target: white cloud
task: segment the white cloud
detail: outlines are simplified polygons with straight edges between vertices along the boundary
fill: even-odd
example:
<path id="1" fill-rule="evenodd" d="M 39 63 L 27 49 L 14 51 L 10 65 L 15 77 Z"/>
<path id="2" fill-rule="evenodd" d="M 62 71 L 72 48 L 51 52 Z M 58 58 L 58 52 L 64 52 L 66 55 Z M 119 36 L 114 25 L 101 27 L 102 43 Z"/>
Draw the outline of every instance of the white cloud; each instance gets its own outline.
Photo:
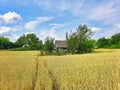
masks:
<path id="1" fill-rule="evenodd" d="M 120 13 L 119 14 L 120 10 L 120 0 L 108 0 L 96 1 L 93 3 L 89 1 L 85 0 L 70 0 L 72 1 L 68 0 L 62 0 L 58 1 L 54 0 L 34 0 L 36 3 L 37 4 L 45 10 L 48 11 L 56 12 L 57 15 L 63 14 L 61 15 L 67 15 L 69 14 L 74 15 L 79 17 L 83 17 L 85 21 L 86 19 L 89 20 L 99 20 L 103 21 L 103 23 L 107 24 L 111 24 L 112 22 L 112 24 L 120 21 L 120 17 L 119 19 Z M 57 4 L 54 4 L 55 3 Z"/>
<path id="2" fill-rule="evenodd" d="M 117 33 L 120 33 L 120 29 L 112 27 L 111 28 L 107 28 L 105 32 L 103 34 L 106 38 L 110 38 L 112 36 Z"/>
<path id="3" fill-rule="evenodd" d="M 22 19 L 21 15 L 20 15 L 15 12 L 10 12 L 9 10 L 9 12 L 2 15 L 0 15 L 0 22 L 7 24 L 12 24 L 18 22 L 19 20 L 23 20 Z"/>
<path id="4" fill-rule="evenodd" d="M 94 39 L 98 39 L 102 37 L 110 38 L 112 36 L 117 33 L 120 33 L 120 29 L 118 28 L 115 27 L 117 26 L 113 27 L 115 26 L 112 26 L 108 27 L 102 28 L 102 30 L 100 30 L 100 31 L 95 33 L 93 36 Z"/>
<path id="5" fill-rule="evenodd" d="M 117 27 L 116 28 L 120 29 L 120 24 L 117 24 L 113 26 Z"/>
<path id="6" fill-rule="evenodd" d="M 53 23 L 55 24 L 50 24 L 51 28 L 54 29 L 59 28 L 65 26 L 61 24 Z"/>
<path id="7" fill-rule="evenodd" d="M 35 34 L 35 32 L 26 32 L 25 35 L 30 34 Z"/>
<path id="8" fill-rule="evenodd" d="M 71 1 L 73 0 L 69 1 L 71 0 L 62 0 L 58 1 L 54 0 L 34 0 L 34 2 L 45 10 L 48 11 L 49 10 L 53 12 L 55 12 L 53 11 L 57 12 L 57 14 L 61 13 L 62 12 L 67 11 L 73 14 L 77 14 L 82 13 L 82 9 L 83 11 L 82 7 L 85 6 L 86 2 L 85 4 L 84 0 L 77 0 Z"/>
<path id="9" fill-rule="evenodd" d="M 37 21 L 33 20 L 35 21 L 31 21 L 25 24 L 25 29 L 31 30 L 34 29 L 39 22 L 40 21 L 35 20 Z"/>
<path id="10" fill-rule="evenodd" d="M 93 27 L 92 26 L 91 31 L 95 32 L 101 30 L 101 28 L 97 27 Z"/>
<path id="11" fill-rule="evenodd" d="M 20 36 L 17 35 L 12 33 L 11 31 L 16 31 L 16 28 L 6 27 L 0 27 L 0 35 L 4 35 L 6 37 L 10 39 L 10 41 L 15 42 Z"/>
<path id="12" fill-rule="evenodd" d="M 15 32 L 21 30 L 21 27 L 20 26 L 16 26 L 12 27 L 3 26 L 1 27 L 0 28 L 0 35 L 2 35 L 10 39 L 10 41 L 14 41 L 13 42 L 17 40 L 20 36 L 14 33 L 17 33 Z"/>
<path id="13" fill-rule="evenodd" d="M 120 17 L 119 19 L 120 13 L 120 5 L 116 3 L 120 3 L 120 1 L 118 0 L 106 0 L 108 1 L 104 0 L 106 1 L 102 2 L 94 7 L 93 6 L 93 10 L 92 8 L 91 11 L 88 17 L 89 17 L 89 19 L 95 20 L 99 20 L 106 24 L 114 24 L 120 21 Z"/>
<path id="14" fill-rule="evenodd" d="M 38 17 L 34 20 L 30 21 L 29 22 L 25 24 L 25 29 L 32 30 L 33 29 L 40 23 L 51 20 L 53 18 L 51 17 Z"/>
<path id="15" fill-rule="evenodd" d="M 11 31 L 15 31 L 15 29 L 10 27 L 6 27 L 2 26 L 4 27 L 0 27 L 0 34 L 2 34 L 7 33 Z"/>
<path id="16" fill-rule="evenodd" d="M 9 36 L 4 36 L 10 39 L 10 41 L 15 42 L 20 36 L 16 34 L 13 34 Z"/>
<path id="17" fill-rule="evenodd" d="M 63 34 L 64 30 L 59 33 L 58 29 L 59 31 L 59 28 L 61 28 L 65 25 L 61 24 L 53 23 L 48 25 L 51 27 L 48 29 L 46 29 L 40 30 L 40 36 L 39 34 L 40 39 L 44 42 L 45 38 L 48 37 L 55 38 L 53 39 L 58 40 L 63 39 L 63 37 L 65 33 L 64 32 Z"/>
<path id="18" fill-rule="evenodd" d="M 41 30 L 40 33 L 40 38 L 41 40 L 42 38 L 43 42 L 46 37 L 51 37 L 55 39 L 59 39 L 56 33 L 55 34 L 56 30 L 50 29 L 52 30 Z"/>

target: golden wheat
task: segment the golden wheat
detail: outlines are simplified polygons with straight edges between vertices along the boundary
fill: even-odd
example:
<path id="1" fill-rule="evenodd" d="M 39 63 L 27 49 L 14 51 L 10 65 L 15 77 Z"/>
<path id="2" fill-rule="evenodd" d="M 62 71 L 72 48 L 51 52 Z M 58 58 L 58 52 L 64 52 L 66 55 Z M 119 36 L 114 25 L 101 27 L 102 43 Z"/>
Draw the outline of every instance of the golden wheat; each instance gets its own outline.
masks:
<path id="1" fill-rule="evenodd" d="M 60 56 L 39 56 L 38 58 L 38 52 L 36 51 L 18 51 L 20 52 L 14 51 L 0 51 L 0 90 L 59 90 L 109 90 L 120 90 L 120 50 L 118 49 L 97 49 L 99 50 L 95 50 L 95 52 L 90 54 L 70 55 Z"/>

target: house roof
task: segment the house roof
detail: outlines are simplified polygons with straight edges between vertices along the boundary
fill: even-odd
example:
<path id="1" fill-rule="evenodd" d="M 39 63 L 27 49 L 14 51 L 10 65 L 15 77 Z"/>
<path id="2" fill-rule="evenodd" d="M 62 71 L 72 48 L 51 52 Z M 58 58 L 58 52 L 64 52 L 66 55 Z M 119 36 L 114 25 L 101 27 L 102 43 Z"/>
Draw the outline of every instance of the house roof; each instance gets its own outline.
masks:
<path id="1" fill-rule="evenodd" d="M 68 46 L 66 41 L 60 40 L 56 40 L 55 43 L 55 48 L 67 48 Z"/>

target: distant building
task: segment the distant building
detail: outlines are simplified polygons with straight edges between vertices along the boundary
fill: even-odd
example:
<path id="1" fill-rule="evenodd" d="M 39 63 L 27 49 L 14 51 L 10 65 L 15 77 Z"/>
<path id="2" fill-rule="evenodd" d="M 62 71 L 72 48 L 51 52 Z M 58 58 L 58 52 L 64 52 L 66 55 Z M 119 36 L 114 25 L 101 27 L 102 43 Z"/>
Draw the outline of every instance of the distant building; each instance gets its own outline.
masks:
<path id="1" fill-rule="evenodd" d="M 61 49 L 68 49 L 68 46 L 66 41 L 60 40 L 56 40 L 55 43 L 55 49 L 58 49 L 56 50 Z"/>

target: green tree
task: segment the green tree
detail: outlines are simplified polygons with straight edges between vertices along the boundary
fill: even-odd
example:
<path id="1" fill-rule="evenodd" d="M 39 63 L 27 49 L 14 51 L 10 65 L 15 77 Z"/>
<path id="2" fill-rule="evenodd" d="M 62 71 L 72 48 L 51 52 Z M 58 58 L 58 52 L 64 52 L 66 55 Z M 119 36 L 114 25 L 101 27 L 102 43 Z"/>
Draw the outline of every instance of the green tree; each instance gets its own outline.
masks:
<path id="1" fill-rule="evenodd" d="M 118 34 L 113 35 L 111 38 L 110 42 L 112 45 L 117 43 L 120 42 L 120 33 L 116 33 Z"/>
<path id="2" fill-rule="evenodd" d="M 9 39 L 2 36 L 0 36 L 0 49 L 6 49 L 13 48 L 13 46 L 14 46 L 12 42 L 9 41 Z"/>
<path id="3" fill-rule="evenodd" d="M 39 40 L 39 38 L 33 33 L 30 34 L 24 35 L 17 39 L 16 43 L 18 47 L 24 48 L 23 47 L 27 49 L 33 50 L 37 50 L 42 48 L 42 42 L 43 41 Z"/>
<path id="4" fill-rule="evenodd" d="M 107 39 L 104 37 L 99 39 L 98 39 L 97 43 L 97 47 L 100 48 L 105 48 L 109 47 L 109 40 L 111 39 Z"/>
<path id="5" fill-rule="evenodd" d="M 42 43 L 42 41 L 40 41 L 38 37 L 34 34 L 32 33 L 33 34 L 28 34 L 26 35 L 26 39 L 27 43 L 26 44 L 29 48 L 34 50 L 37 49 L 42 48 L 40 47 Z"/>
<path id="6" fill-rule="evenodd" d="M 45 40 L 44 46 L 44 50 L 45 50 L 47 54 L 52 54 L 52 53 L 54 49 L 54 39 L 50 37 L 47 37 Z"/>
<path id="7" fill-rule="evenodd" d="M 93 40 L 86 40 L 86 41 L 84 45 L 84 49 L 86 50 L 83 51 L 90 53 L 92 50 L 93 52 L 93 50 L 95 47 L 95 41 Z"/>
<path id="8" fill-rule="evenodd" d="M 120 33 L 116 33 L 118 34 L 113 35 L 110 40 L 110 42 L 111 48 L 120 48 Z"/>
<path id="9" fill-rule="evenodd" d="M 69 35 L 67 32 L 66 37 L 66 38 L 69 49 L 69 53 L 75 54 L 78 53 L 76 54 L 83 53 L 91 52 L 93 47 L 93 43 L 89 40 L 91 40 L 92 32 L 90 29 L 88 29 L 86 25 L 79 25 L 76 31 L 77 32 L 71 32 Z"/>
<path id="10" fill-rule="evenodd" d="M 22 36 L 21 36 L 17 39 L 16 44 L 18 47 L 22 47 L 26 46 L 26 36 L 24 35 Z"/>

